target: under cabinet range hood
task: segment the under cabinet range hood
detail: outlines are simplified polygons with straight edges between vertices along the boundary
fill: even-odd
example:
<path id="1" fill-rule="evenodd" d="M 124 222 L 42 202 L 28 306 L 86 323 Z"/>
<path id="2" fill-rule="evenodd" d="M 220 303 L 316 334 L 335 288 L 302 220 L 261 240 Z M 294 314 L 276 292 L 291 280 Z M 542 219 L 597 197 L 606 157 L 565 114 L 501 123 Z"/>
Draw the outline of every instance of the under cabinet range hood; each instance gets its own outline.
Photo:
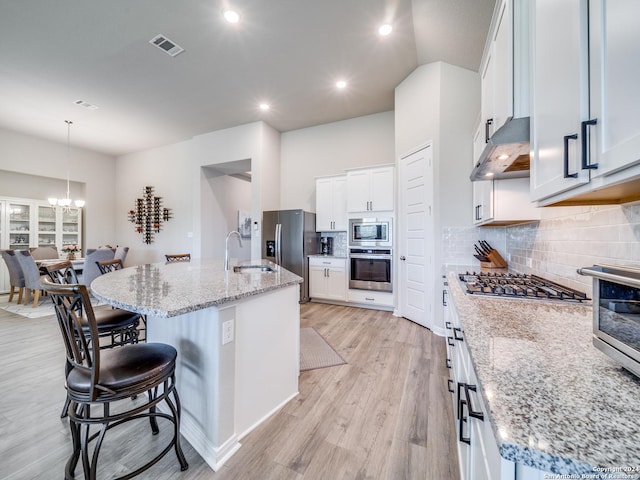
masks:
<path id="1" fill-rule="evenodd" d="M 470 180 L 475 181 L 495 179 L 523 178 L 529 177 L 530 163 L 530 116 L 520 118 L 510 118 L 489 138 L 483 151 L 470 175 Z"/>

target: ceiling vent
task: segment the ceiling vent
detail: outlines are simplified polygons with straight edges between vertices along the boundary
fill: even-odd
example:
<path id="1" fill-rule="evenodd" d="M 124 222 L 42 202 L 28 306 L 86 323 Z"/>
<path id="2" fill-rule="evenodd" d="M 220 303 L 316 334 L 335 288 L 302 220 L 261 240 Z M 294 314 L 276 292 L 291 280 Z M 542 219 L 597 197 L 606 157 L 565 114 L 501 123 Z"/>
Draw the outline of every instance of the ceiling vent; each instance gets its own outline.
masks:
<path id="1" fill-rule="evenodd" d="M 98 106 L 91 104 L 83 100 L 77 100 L 73 102 L 76 105 L 84 108 L 88 110 L 95 110 L 99 108 Z"/>
<path id="2" fill-rule="evenodd" d="M 162 50 L 171 56 L 174 57 L 183 52 L 184 48 L 181 47 L 174 42 L 169 39 L 165 36 L 160 34 L 151 39 L 149 42 Z"/>

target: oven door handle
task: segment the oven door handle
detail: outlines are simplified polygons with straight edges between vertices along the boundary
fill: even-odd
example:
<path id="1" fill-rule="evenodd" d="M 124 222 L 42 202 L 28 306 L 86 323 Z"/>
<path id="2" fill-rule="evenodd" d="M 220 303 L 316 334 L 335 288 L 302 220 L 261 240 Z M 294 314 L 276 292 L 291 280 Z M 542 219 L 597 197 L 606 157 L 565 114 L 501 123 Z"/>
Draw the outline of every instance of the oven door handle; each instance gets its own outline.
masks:
<path id="1" fill-rule="evenodd" d="M 365 259 L 373 259 L 386 260 L 390 260 L 392 259 L 392 255 L 368 255 L 354 254 L 350 254 L 349 256 L 350 258 Z"/>
<path id="2" fill-rule="evenodd" d="M 603 280 L 609 281 L 615 283 L 622 283 L 633 287 L 640 288 L 640 280 L 629 276 L 618 275 L 604 272 L 599 270 L 597 266 L 595 267 L 586 267 L 580 268 L 576 271 L 581 275 L 591 276 Z M 619 266 L 611 266 L 611 268 L 621 271 L 628 271 L 631 273 L 636 273 Z M 604 267 L 608 266 L 602 265 Z"/>

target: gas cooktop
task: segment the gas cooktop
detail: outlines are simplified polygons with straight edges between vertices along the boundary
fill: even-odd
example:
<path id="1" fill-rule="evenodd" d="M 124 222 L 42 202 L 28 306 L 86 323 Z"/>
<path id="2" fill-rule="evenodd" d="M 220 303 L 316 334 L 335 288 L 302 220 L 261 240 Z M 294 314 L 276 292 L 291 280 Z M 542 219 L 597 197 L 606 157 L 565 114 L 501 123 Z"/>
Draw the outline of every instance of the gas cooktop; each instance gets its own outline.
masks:
<path id="1" fill-rule="evenodd" d="M 537 276 L 528 274 L 483 272 L 479 273 L 478 272 L 459 274 L 459 278 L 465 285 L 467 293 L 472 295 L 546 300 L 556 300 L 574 302 L 582 302 L 589 299 L 585 293 L 566 287 Z"/>

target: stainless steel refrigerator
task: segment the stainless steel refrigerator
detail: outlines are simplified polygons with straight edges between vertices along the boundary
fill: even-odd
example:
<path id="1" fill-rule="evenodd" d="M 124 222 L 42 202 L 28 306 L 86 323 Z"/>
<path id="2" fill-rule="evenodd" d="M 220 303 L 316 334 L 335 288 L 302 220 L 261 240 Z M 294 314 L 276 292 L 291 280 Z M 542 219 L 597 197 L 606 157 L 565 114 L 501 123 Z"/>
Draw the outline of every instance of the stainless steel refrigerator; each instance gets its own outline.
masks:
<path id="1" fill-rule="evenodd" d="M 316 214 L 301 210 L 294 210 L 264 211 L 262 218 L 262 256 L 303 278 L 304 282 L 300 286 L 300 303 L 309 302 L 309 282 L 308 255 L 318 254 L 317 233 L 315 229 Z"/>

